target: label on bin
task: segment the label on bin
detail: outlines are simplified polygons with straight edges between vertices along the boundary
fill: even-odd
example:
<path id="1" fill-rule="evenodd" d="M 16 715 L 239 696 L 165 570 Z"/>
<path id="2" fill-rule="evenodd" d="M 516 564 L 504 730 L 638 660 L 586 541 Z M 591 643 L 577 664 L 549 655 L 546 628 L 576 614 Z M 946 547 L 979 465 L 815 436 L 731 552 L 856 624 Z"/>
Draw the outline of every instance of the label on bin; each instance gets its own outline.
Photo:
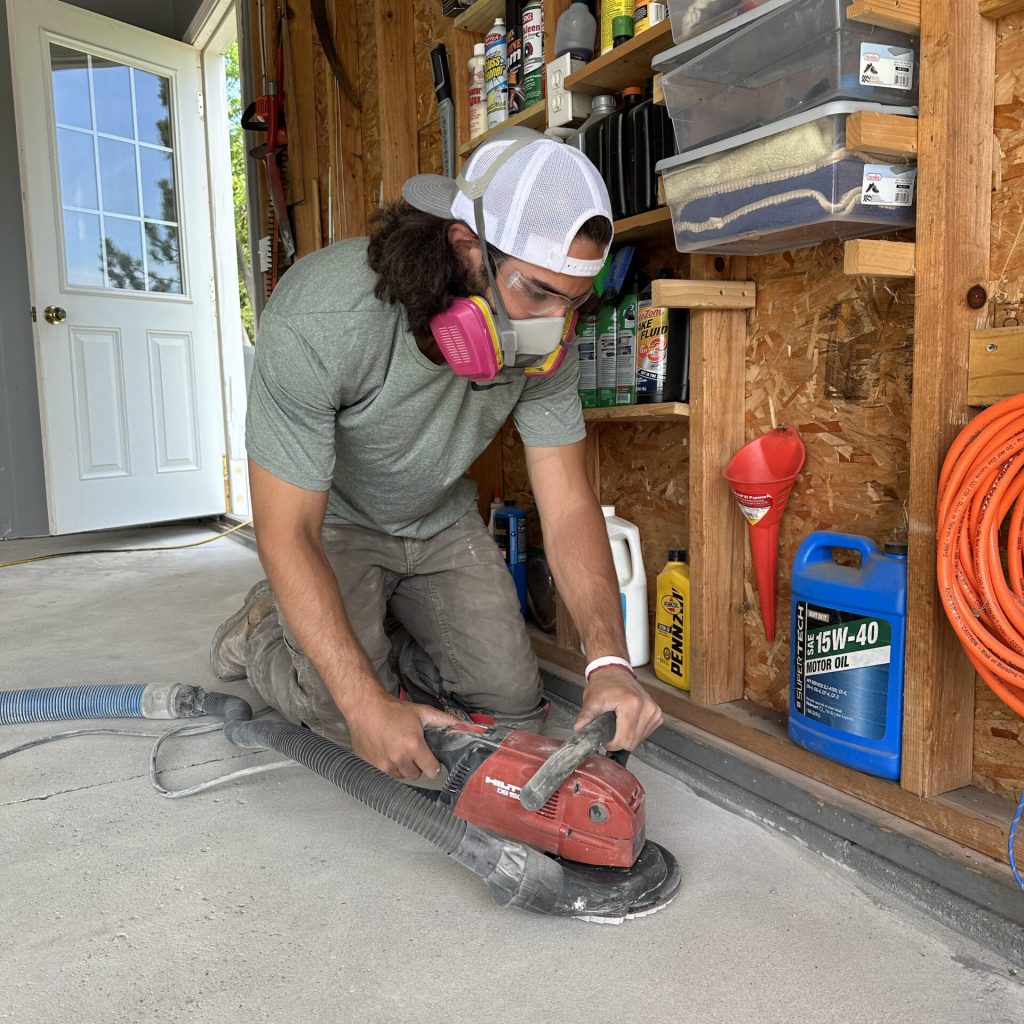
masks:
<path id="1" fill-rule="evenodd" d="M 913 89 L 913 76 L 915 57 L 914 50 L 905 48 L 880 46 L 870 43 L 861 43 L 860 85 L 908 90 Z"/>
<path id="2" fill-rule="evenodd" d="M 864 616 L 857 612 L 829 608 L 798 600 L 796 607 L 793 666 L 794 706 L 799 713 L 829 727 L 851 735 L 877 740 L 885 737 L 887 725 L 886 717 L 891 668 L 892 625 L 885 618 Z"/>
<path id="3" fill-rule="evenodd" d="M 866 205 L 906 207 L 913 204 L 917 171 L 915 167 L 866 164 L 863 173 L 861 203 Z"/>

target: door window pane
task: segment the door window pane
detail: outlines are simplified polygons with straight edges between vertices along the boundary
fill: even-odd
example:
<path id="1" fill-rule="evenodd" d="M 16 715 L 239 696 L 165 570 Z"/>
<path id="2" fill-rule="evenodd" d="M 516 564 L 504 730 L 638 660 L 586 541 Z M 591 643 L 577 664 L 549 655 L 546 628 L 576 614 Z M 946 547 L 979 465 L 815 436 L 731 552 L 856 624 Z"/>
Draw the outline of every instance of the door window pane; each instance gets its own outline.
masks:
<path id="1" fill-rule="evenodd" d="M 104 286 L 103 264 L 100 231 L 100 220 L 99 215 L 66 211 L 64 217 L 65 257 L 69 284 L 87 287 L 100 287 Z"/>
<path id="2" fill-rule="evenodd" d="M 137 166 L 137 148 L 134 144 L 103 138 L 98 139 L 104 212 L 133 215 L 138 216 L 139 210 Z"/>
<path id="3" fill-rule="evenodd" d="M 56 120 L 59 124 L 91 129 L 92 125 L 87 55 L 51 43 L 50 48 L 53 88 Z"/>
<path id="4" fill-rule="evenodd" d="M 62 203 L 67 206 L 98 210 L 93 144 L 93 135 L 61 128 L 58 131 L 58 163 Z"/>
<path id="5" fill-rule="evenodd" d="M 183 285 L 172 129 L 172 79 L 90 54 L 51 43 L 50 53 L 57 145 L 57 162 L 65 242 L 65 274 L 69 285 L 180 295 Z"/>
<path id="6" fill-rule="evenodd" d="M 145 266 L 143 259 L 141 224 L 139 220 L 105 217 L 105 239 L 106 267 L 108 287 L 120 289 L 146 290 Z"/>
<path id="7" fill-rule="evenodd" d="M 173 174 L 173 165 L 170 152 L 162 150 L 153 149 L 143 146 L 140 150 L 144 215 L 148 218 L 175 222 L 177 218 Z"/>
<path id="8" fill-rule="evenodd" d="M 172 147 L 171 127 L 169 106 L 170 90 L 169 79 L 134 68 L 136 107 L 139 140 L 168 148 Z"/>
<path id="9" fill-rule="evenodd" d="M 130 139 L 134 137 L 130 78 L 129 67 L 93 56 L 92 61 L 92 77 L 97 126 L 98 131 Z"/>
<path id="10" fill-rule="evenodd" d="M 147 252 L 149 273 L 148 288 L 152 292 L 181 294 L 180 261 L 177 231 L 175 227 L 146 223 Z"/>

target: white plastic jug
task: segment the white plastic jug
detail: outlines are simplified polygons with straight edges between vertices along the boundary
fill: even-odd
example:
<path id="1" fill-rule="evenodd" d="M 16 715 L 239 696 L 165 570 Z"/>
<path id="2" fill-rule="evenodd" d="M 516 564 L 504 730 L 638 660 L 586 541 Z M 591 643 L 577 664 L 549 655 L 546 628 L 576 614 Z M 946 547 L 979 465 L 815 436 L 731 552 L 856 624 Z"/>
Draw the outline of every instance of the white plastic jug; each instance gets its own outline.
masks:
<path id="1" fill-rule="evenodd" d="M 646 664 L 650 658 L 647 601 L 647 584 L 642 555 L 639 528 L 634 524 L 616 516 L 614 506 L 602 506 L 620 590 L 628 653 L 631 665 L 636 666 Z"/>

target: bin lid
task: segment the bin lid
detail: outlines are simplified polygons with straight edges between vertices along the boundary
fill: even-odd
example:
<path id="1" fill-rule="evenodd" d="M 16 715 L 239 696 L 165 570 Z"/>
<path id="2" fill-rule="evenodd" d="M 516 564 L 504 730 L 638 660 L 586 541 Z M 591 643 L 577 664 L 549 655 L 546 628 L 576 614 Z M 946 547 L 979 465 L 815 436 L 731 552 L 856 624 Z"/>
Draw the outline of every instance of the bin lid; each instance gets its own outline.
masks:
<path id="1" fill-rule="evenodd" d="M 890 106 L 881 104 L 846 100 L 840 100 L 807 109 L 778 121 L 715 142 L 660 161 L 656 166 L 656 171 L 661 175 L 707 157 L 731 150 L 747 144 L 761 140 L 824 117 L 867 111 L 903 116 L 918 117 L 918 108 L 914 106 Z"/>
<path id="2" fill-rule="evenodd" d="M 698 56 L 715 45 L 725 36 L 740 31 L 751 22 L 784 6 L 794 0 L 768 0 L 758 6 L 735 17 L 717 24 L 673 47 L 655 56 L 652 61 L 652 70 L 656 72 L 667 72 Z"/>

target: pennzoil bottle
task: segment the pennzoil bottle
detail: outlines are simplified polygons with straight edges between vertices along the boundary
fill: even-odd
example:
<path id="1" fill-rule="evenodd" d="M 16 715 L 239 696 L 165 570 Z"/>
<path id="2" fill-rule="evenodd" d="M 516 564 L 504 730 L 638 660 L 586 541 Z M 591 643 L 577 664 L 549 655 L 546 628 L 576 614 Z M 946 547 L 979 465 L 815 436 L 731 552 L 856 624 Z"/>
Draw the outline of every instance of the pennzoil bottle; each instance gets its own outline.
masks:
<path id="1" fill-rule="evenodd" d="M 658 577 L 654 636 L 653 641 L 653 662 L 656 675 L 662 681 L 687 691 L 691 685 L 691 618 L 690 575 L 686 550 L 669 550 L 667 564 Z"/>

